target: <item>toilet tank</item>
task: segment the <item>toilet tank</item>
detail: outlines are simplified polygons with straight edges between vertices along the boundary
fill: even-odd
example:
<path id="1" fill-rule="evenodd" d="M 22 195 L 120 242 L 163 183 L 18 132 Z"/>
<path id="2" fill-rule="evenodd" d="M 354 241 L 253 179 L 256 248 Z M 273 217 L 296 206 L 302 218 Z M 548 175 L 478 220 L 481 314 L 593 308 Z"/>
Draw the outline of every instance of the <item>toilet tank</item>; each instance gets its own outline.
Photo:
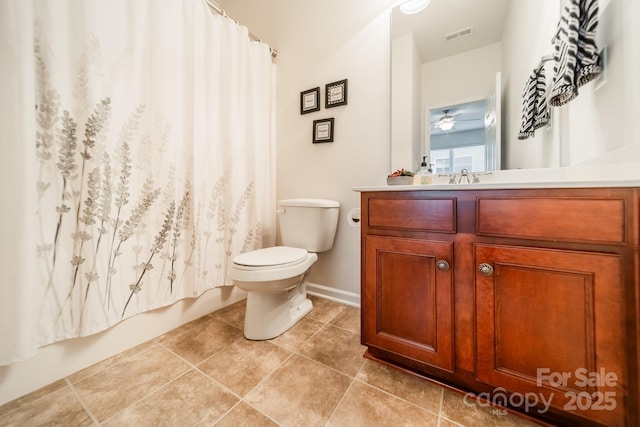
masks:
<path id="1" fill-rule="evenodd" d="M 311 252 L 323 252 L 332 249 L 338 221 L 339 202 L 331 200 L 303 198 L 305 199 L 287 199 L 278 201 L 278 218 L 282 245 L 287 246 L 301 248 Z"/>

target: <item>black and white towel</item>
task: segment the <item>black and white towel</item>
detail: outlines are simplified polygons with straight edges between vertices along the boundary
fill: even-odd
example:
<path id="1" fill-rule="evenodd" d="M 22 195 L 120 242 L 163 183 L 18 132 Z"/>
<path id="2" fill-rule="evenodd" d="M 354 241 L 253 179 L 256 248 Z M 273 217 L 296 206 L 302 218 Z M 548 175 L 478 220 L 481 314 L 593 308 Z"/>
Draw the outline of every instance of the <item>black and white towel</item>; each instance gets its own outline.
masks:
<path id="1" fill-rule="evenodd" d="M 599 51 L 596 42 L 596 31 L 598 24 L 598 18 L 599 8 L 597 0 L 581 0 L 581 13 L 580 28 L 578 42 L 578 75 L 577 75 L 579 87 L 599 77 L 602 72 L 602 68 L 599 57 Z"/>
<path id="2" fill-rule="evenodd" d="M 547 89 L 544 65 L 542 61 L 532 73 L 529 77 L 525 86 L 523 93 L 522 124 L 518 136 L 521 140 L 534 136 L 535 130 L 548 124 L 550 120 L 550 112 L 548 106 Z"/>
<path id="3" fill-rule="evenodd" d="M 602 71 L 599 61 L 599 57 L 596 42 L 596 30 L 598 23 L 598 0 L 568 0 L 568 4 L 564 7 L 556 34 L 553 40 L 554 48 L 554 79 L 549 100 L 551 106 L 561 106 L 575 98 L 578 94 L 578 87 L 583 85 L 598 77 Z"/>

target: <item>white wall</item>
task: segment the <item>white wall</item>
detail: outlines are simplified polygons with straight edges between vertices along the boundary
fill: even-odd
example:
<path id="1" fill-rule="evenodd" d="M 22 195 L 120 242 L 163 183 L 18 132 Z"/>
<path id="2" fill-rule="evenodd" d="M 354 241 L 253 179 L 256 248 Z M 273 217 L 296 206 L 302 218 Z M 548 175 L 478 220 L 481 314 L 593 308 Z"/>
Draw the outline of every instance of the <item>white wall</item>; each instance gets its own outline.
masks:
<path id="1" fill-rule="evenodd" d="M 421 59 L 412 32 L 392 40 L 391 53 L 391 91 L 394 95 L 391 100 L 391 159 L 390 172 L 402 168 L 417 171 L 419 166 L 415 160 L 420 158 L 422 144 L 421 77 Z"/>
<path id="2" fill-rule="evenodd" d="M 576 165 L 586 163 L 605 164 L 615 162 L 640 161 L 640 131 L 634 122 L 640 113 L 640 85 L 637 78 L 640 72 L 638 49 L 640 42 L 640 32 L 637 25 L 637 19 L 640 15 L 640 3 L 633 0 L 607 0 L 599 2 L 600 8 L 597 38 L 599 47 L 608 46 L 607 83 L 593 82 L 579 88 L 579 96 L 563 106 L 552 108 L 552 127 L 538 130 L 534 138 L 521 141 L 516 138 L 521 119 L 522 91 L 528 76 L 543 56 L 553 52 L 552 40 L 560 14 L 561 0 L 511 1 L 507 21 L 507 26 L 503 35 L 503 77 L 505 92 L 503 111 L 507 113 L 503 133 L 508 142 L 503 153 L 507 168 L 532 168 Z M 547 82 L 551 84 L 553 77 L 553 61 L 546 64 Z"/>
<path id="3" fill-rule="evenodd" d="M 566 124 L 567 130 L 561 143 L 568 153 L 567 164 L 596 163 L 594 164 L 640 161 L 640 128 L 637 121 L 640 116 L 640 83 L 637 78 L 640 74 L 640 30 L 637 25 L 640 14 L 640 3 L 636 0 L 601 0 L 598 33 L 599 47 L 607 46 L 608 58 L 606 82 L 598 89 L 598 82 L 590 83 L 582 88 L 577 99 L 568 104 Z"/>
<path id="4" fill-rule="evenodd" d="M 496 43 L 436 61 L 424 63 L 422 69 L 422 92 L 423 106 L 444 106 L 457 104 L 472 100 L 485 98 L 494 85 L 496 73 L 501 70 L 501 43 Z"/>
<path id="5" fill-rule="evenodd" d="M 312 267 L 310 281 L 343 292 L 357 300 L 360 292 L 360 252 L 359 229 L 348 226 L 345 216 L 349 209 L 359 206 L 359 193 L 352 192 L 351 187 L 365 185 L 385 185 L 390 161 L 390 8 L 397 0 L 325 0 L 321 1 L 303 0 L 229 0 L 219 2 L 230 16 L 249 26 L 253 32 L 278 50 L 277 65 L 277 198 L 316 197 L 338 200 L 342 206 L 334 248 L 330 251 L 319 255 L 319 261 Z M 348 78 L 348 105 L 324 109 L 324 84 Z M 335 135 L 333 143 L 311 144 L 312 120 L 335 117 Z M 317 86 L 321 87 L 321 111 L 303 115 L 298 112 L 300 92 Z"/>
<path id="6" fill-rule="evenodd" d="M 522 168 L 553 167 L 560 166 L 559 129 L 557 125 L 559 116 L 557 109 L 552 109 L 552 126 L 536 131 L 535 137 L 524 140 L 517 140 L 522 118 L 522 94 L 526 81 L 542 57 L 553 52 L 551 42 L 559 18 L 560 0 L 542 0 L 538 1 L 526 1 L 510 2 L 502 43 L 503 115 L 503 150 L 502 155 L 503 167 L 507 169 Z M 548 85 L 552 77 L 552 61 L 546 63 Z"/>

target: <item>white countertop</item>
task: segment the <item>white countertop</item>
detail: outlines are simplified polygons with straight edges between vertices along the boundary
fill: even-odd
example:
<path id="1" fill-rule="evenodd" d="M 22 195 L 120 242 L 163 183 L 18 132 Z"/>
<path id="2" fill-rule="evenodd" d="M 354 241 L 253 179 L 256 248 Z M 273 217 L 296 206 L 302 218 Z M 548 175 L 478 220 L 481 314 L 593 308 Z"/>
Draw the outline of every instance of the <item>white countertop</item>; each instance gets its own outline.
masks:
<path id="1" fill-rule="evenodd" d="M 585 188 L 608 187 L 640 187 L 640 163 L 625 163 L 621 164 L 592 166 L 578 166 L 562 168 L 512 170 L 496 171 L 488 175 L 480 175 L 480 183 L 470 184 L 448 184 L 449 177 L 442 175 L 434 175 L 435 184 L 427 185 L 387 185 L 361 186 L 353 187 L 352 190 L 357 192 L 380 191 L 461 190 L 494 189 L 521 189 L 544 188 Z"/>
<path id="2" fill-rule="evenodd" d="M 395 185 L 373 186 L 365 186 L 353 187 L 352 190 L 357 192 L 380 191 L 414 191 L 427 190 L 431 191 L 440 190 L 468 190 L 491 189 L 525 189 L 548 188 L 589 188 L 606 187 L 610 188 L 617 187 L 640 187 L 640 179 L 636 180 L 586 181 L 565 181 L 543 182 L 499 182 L 487 183 L 465 184 L 443 184 L 421 185 Z"/>

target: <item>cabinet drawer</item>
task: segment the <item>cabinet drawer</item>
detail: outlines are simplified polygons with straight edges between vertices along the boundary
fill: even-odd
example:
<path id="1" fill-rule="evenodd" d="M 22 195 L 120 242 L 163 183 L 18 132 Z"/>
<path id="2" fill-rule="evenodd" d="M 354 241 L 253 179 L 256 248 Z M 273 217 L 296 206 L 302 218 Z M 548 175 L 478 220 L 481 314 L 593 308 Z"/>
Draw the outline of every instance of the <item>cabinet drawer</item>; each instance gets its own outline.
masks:
<path id="1" fill-rule="evenodd" d="M 479 197 L 477 201 L 477 235 L 529 238 L 546 240 L 621 244 L 625 243 L 625 199 L 583 198 L 547 198 L 529 197 L 489 198 Z"/>
<path id="2" fill-rule="evenodd" d="M 456 198 L 428 199 L 383 199 L 371 198 L 368 204 L 368 226 L 373 227 L 443 232 L 456 233 Z"/>

